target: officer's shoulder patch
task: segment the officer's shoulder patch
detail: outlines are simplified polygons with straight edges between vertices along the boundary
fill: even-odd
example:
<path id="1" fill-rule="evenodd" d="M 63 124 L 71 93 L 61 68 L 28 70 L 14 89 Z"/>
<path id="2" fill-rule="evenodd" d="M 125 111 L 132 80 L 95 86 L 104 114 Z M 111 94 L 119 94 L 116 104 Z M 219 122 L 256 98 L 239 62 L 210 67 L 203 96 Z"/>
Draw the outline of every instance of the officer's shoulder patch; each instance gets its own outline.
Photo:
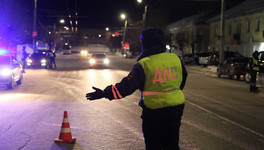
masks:
<path id="1" fill-rule="evenodd" d="M 129 80 L 134 78 L 136 74 L 135 71 L 131 71 L 128 75 L 127 77 L 128 79 Z"/>

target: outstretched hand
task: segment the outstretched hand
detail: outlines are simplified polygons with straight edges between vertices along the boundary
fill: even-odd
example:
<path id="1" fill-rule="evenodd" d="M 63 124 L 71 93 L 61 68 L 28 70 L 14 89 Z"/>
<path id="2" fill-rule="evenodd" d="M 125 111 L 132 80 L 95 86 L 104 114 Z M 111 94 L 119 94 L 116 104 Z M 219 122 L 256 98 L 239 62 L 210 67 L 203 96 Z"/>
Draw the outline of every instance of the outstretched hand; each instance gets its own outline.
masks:
<path id="1" fill-rule="evenodd" d="M 95 90 L 95 92 L 87 93 L 86 96 L 87 100 L 94 100 L 99 99 L 104 97 L 104 92 L 100 89 L 95 87 L 91 87 Z"/>

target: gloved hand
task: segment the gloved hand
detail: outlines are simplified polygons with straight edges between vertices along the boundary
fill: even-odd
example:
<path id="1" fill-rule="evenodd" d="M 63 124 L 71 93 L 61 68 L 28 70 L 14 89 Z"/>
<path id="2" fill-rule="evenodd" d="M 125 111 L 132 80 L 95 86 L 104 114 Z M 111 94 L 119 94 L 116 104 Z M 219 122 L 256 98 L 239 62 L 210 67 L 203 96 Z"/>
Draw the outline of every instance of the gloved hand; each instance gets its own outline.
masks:
<path id="1" fill-rule="evenodd" d="M 95 87 L 91 87 L 95 90 L 95 92 L 87 93 L 86 96 L 87 100 L 94 100 L 99 99 L 104 97 L 104 92 L 100 89 Z"/>

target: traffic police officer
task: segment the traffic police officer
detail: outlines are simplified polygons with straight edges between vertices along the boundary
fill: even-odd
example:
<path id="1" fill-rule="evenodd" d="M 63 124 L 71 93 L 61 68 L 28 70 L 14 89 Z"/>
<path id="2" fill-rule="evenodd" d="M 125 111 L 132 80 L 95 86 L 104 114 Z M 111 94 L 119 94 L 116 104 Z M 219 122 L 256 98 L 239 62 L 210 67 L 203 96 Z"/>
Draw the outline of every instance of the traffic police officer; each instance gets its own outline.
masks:
<path id="1" fill-rule="evenodd" d="M 56 64 L 55 59 L 56 55 L 51 49 L 50 51 L 49 49 L 48 54 L 50 58 L 51 64 L 50 63 L 50 68 L 53 68 L 53 64 L 55 69 L 56 69 Z"/>
<path id="2" fill-rule="evenodd" d="M 139 105 L 142 109 L 142 128 L 144 136 L 146 149 L 150 150 L 155 149 L 171 149 L 175 150 L 179 148 L 178 144 L 179 140 L 179 130 L 181 123 L 181 118 L 183 113 L 185 98 L 182 91 L 185 85 L 187 76 L 187 72 L 182 62 L 176 54 L 166 52 L 164 33 L 159 29 L 151 28 L 143 30 L 141 34 L 142 52 L 133 68 L 131 72 L 118 83 L 107 86 L 104 90 L 94 87 L 95 92 L 87 93 L 85 97 L 89 100 L 99 99 L 104 97 L 110 100 L 123 98 L 131 94 L 138 89 L 141 91 L 141 99 Z"/>
<path id="3" fill-rule="evenodd" d="M 258 51 L 254 51 L 251 57 L 250 58 L 249 62 L 250 68 L 251 79 L 250 80 L 250 92 L 257 92 L 256 81 L 257 71 L 258 73 L 260 69 L 259 66 L 260 68 L 259 61 L 259 57 L 258 59 L 259 54 Z"/>

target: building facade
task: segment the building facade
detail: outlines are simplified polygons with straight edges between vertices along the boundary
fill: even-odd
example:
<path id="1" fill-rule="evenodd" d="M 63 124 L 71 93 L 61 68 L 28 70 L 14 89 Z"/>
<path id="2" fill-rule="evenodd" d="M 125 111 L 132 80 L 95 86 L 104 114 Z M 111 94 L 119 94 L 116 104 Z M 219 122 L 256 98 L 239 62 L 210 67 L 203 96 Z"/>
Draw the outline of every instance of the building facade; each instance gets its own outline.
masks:
<path id="1" fill-rule="evenodd" d="M 264 51 L 264 0 L 247 0 L 226 11 L 224 17 L 225 18 L 224 25 L 224 34 L 223 47 L 224 51 L 235 51 L 240 53 L 245 56 L 250 57 L 255 50 Z M 216 16 L 208 20 L 208 22 L 210 25 L 210 43 L 208 49 L 211 51 L 219 51 L 221 42 L 220 39 L 220 16 Z"/>
<path id="2" fill-rule="evenodd" d="M 205 21 L 213 15 L 209 12 L 205 13 L 203 13 L 196 15 L 188 17 L 173 23 L 165 27 L 164 31 L 165 33 L 166 39 L 171 48 L 171 52 L 175 53 L 179 55 L 179 51 L 180 51 L 180 55 L 189 54 L 195 54 L 201 52 L 208 51 L 209 41 L 209 24 Z"/>

